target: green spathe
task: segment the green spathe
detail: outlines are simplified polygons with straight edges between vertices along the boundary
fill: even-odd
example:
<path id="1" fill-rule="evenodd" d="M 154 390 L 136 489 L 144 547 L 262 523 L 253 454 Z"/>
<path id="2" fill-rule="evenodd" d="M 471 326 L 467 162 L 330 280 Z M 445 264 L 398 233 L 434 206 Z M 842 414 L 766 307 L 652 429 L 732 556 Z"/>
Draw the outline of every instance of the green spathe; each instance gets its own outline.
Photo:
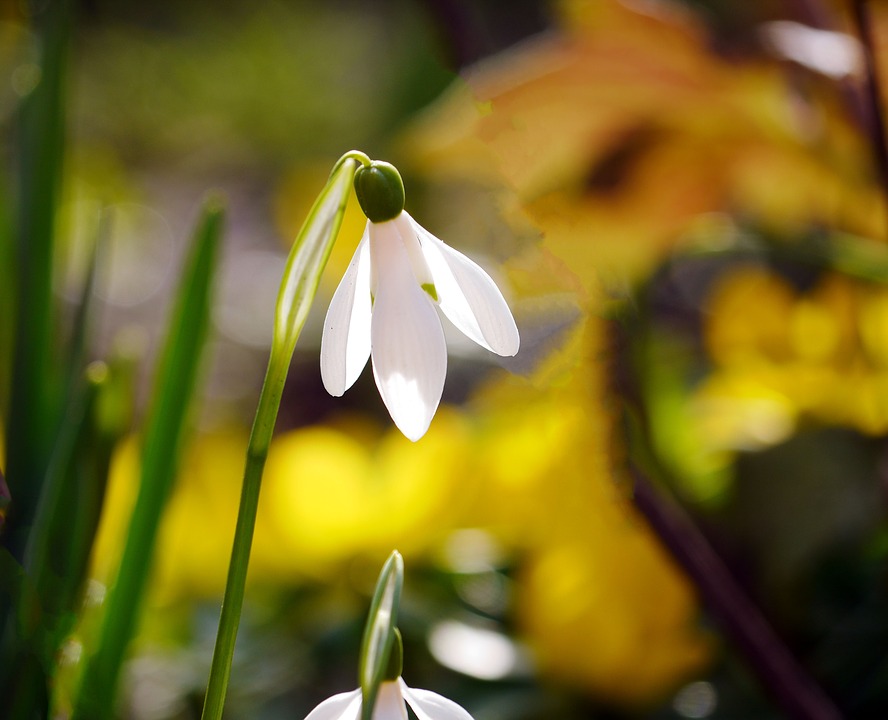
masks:
<path id="1" fill-rule="evenodd" d="M 397 169 L 391 164 L 381 161 L 372 161 L 369 165 L 358 167 L 354 177 L 354 186 L 357 198 L 364 213 L 371 222 L 379 223 L 394 219 L 403 211 L 405 204 L 405 192 L 403 182 Z"/>
<path id="2" fill-rule="evenodd" d="M 371 720 L 381 684 L 389 680 L 392 673 L 392 661 L 396 666 L 401 663 L 400 657 L 401 649 L 394 650 L 395 644 L 401 641 L 396 629 L 398 612 L 403 581 L 403 559 L 397 551 L 393 551 L 380 572 L 364 631 L 359 668 L 359 676 L 362 698 L 361 720 Z M 398 655 L 393 659 L 392 654 Z"/>

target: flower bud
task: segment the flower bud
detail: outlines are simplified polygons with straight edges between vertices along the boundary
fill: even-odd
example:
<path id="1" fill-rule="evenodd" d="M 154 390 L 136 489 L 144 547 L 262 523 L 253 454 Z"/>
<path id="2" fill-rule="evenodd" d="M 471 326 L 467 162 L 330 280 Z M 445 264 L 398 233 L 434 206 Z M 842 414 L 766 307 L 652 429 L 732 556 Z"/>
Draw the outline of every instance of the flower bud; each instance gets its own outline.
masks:
<path id="1" fill-rule="evenodd" d="M 403 211 L 405 203 L 405 194 L 403 182 L 397 169 L 391 164 L 380 161 L 374 161 L 368 166 L 362 166 L 357 169 L 354 178 L 354 185 L 357 198 L 364 213 L 371 222 L 379 223 L 394 219 Z"/>

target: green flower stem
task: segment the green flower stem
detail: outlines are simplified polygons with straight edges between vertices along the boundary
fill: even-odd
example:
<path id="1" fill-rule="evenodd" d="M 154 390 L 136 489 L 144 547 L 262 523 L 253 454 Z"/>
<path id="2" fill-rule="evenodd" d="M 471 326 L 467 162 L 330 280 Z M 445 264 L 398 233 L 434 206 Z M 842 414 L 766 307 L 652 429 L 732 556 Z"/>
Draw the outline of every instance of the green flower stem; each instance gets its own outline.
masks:
<path id="1" fill-rule="evenodd" d="M 292 355 L 317 289 L 322 273 L 339 230 L 355 172 L 355 161 L 369 163 L 369 158 L 355 150 L 343 156 L 334 166 L 327 184 L 318 197 L 295 241 L 287 261 L 276 307 L 275 327 L 270 357 L 247 450 L 240 504 L 216 642 L 201 720 L 220 720 L 228 687 L 243 601 L 251 547 L 255 526 L 262 476 Z"/>
<path id="2" fill-rule="evenodd" d="M 344 163 L 351 160 L 359 162 L 363 167 L 369 167 L 372 163 L 370 157 L 361 151 L 353 150 L 344 154 L 337 162 L 331 172 L 331 177 L 336 174 Z"/>
<path id="3" fill-rule="evenodd" d="M 221 717 L 230 676 L 236 640 L 243 604 L 249 559 L 254 531 L 263 472 L 287 374 L 287 364 L 273 353 L 269 362 L 247 450 L 242 490 L 230 563 L 206 696 L 202 716 L 203 720 L 217 720 Z"/>

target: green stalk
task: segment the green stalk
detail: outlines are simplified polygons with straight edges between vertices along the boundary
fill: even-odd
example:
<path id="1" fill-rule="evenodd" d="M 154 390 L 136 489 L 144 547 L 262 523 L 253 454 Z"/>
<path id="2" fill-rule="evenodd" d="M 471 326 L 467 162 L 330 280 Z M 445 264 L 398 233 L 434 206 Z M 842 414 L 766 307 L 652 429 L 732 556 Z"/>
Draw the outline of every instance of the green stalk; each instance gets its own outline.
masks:
<path id="1" fill-rule="evenodd" d="M 364 154 L 348 153 L 337 162 L 325 187 L 316 200 L 295 241 L 287 262 L 276 306 L 275 327 L 270 356 L 247 451 L 241 497 L 223 603 L 201 720 L 220 720 L 229 683 L 237 633 L 244 599 L 245 587 L 263 472 L 292 355 L 317 289 L 320 278 L 341 225 L 355 170 L 355 156 Z"/>
<path id="2" fill-rule="evenodd" d="M 246 579 L 264 468 L 287 374 L 287 364 L 279 362 L 272 356 L 269 362 L 247 450 L 242 489 L 229 569 L 202 718 L 220 718 L 229 681 L 234 650 L 244 598 Z"/>

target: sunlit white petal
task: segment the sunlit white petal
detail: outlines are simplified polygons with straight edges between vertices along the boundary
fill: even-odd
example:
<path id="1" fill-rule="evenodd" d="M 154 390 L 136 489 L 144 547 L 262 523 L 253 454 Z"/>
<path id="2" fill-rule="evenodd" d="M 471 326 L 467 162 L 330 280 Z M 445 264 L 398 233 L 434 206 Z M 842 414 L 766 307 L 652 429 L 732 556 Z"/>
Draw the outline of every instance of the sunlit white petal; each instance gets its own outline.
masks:
<path id="1" fill-rule="evenodd" d="M 404 211 L 398 221 L 405 226 L 409 224 L 420 239 L 424 254 L 432 273 L 440 307 L 450 321 L 468 337 L 480 345 L 502 356 L 514 356 L 519 348 L 519 334 L 509 307 L 495 283 L 483 269 L 467 257 L 450 247 L 423 228 Z"/>
<path id="2" fill-rule="evenodd" d="M 321 376 L 324 386 L 331 395 L 340 396 L 355 382 L 366 364 L 370 354 L 371 302 L 370 283 L 370 260 L 368 243 L 369 223 L 346 272 L 334 294 L 325 319 L 322 337 L 320 357 Z"/>
<path id="3" fill-rule="evenodd" d="M 408 720 L 408 717 L 401 687 L 398 682 L 384 682 L 380 684 L 376 703 L 373 714 L 373 720 Z"/>
<path id="4" fill-rule="evenodd" d="M 408 256 L 411 268 L 417 283 L 422 287 L 428 287 L 434 283 L 434 278 L 418 235 L 411 226 L 412 219 L 404 211 L 399 216 L 392 221 L 396 226 Z"/>
<path id="5" fill-rule="evenodd" d="M 355 720 L 359 717 L 361 705 L 361 691 L 359 690 L 338 694 L 329 698 L 316 707 L 304 720 Z"/>
<path id="6" fill-rule="evenodd" d="M 418 440 L 427 430 L 440 401 L 446 372 L 447 356 L 443 330 L 430 297 L 421 288 L 412 272 L 408 256 L 395 223 L 390 221 L 371 225 L 370 244 L 371 261 L 377 273 L 378 285 L 372 312 L 371 343 L 374 376 L 382 398 L 395 423 L 405 436 L 414 441 Z"/>
<path id="7" fill-rule="evenodd" d="M 413 711 L 417 716 L 419 720 L 473 720 L 472 716 L 464 709 L 456 703 L 442 696 L 428 690 L 414 689 L 409 688 L 403 680 L 399 679 L 403 695 Z"/>

